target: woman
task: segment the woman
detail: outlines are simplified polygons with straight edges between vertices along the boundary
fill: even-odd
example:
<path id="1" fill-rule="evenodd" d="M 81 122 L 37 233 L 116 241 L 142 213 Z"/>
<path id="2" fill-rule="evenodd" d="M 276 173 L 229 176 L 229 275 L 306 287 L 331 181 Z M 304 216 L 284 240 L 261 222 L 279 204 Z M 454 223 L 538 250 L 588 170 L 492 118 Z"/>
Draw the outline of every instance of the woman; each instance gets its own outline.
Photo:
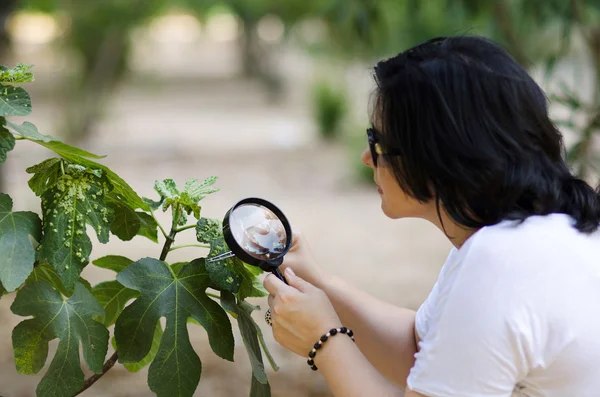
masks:
<path id="1" fill-rule="evenodd" d="M 454 245 L 429 296 L 417 312 L 392 306 L 357 290 L 317 266 L 302 237 L 297 236 L 284 264 L 288 286 L 270 274 L 264 281 L 272 314 L 273 337 L 283 346 L 307 359 L 310 366 L 322 373 L 335 396 L 379 396 L 442 397 L 524 396 L 569 397 L 600 396 L 600 196 L 587 183 L 571 175 L 564 161 L 562 136 L 549 119 L 545 95 L 521 66 L 496 44 L 482 37 L 436 38 L 375 66 L 376 99 L 363 162 L 374 170 L 384 213 L 392 219 L 415 217 L 435 223 Z M 343 326 L 353 331 L 353 339 L 342 334 Z"/>

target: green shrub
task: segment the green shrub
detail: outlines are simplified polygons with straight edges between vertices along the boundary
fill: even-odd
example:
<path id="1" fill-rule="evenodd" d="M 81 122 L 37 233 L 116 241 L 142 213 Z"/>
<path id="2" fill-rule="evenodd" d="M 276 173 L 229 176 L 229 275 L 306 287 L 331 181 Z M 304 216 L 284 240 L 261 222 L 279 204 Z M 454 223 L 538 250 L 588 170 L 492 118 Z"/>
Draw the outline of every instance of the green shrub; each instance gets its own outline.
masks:
<path id="1" fill-rule="evenodd" d="M 329 82 L 321 81 L 314 84 L 312 90 L 313 112 L 313 116 L 317 125 L 320 135 L 327 140 L 331 140 L 336 138 L 341 134 L 343 122 L 348 110 L 348 103 L 345 91 L 334 86 Z"/>
<path id="2" fill-rule="evenodd" d="M 356 127 L 350 132 L 346 138 L 346 142 L 350 163 L 352 167 L 352 173 L 359 183 L 365 183 L 369 184 L 374 182 L 374 175 L 373 170 L 362 163 L 361 156 L 362 152 L 366 149 L 367 145 L 366 128 Z"/>

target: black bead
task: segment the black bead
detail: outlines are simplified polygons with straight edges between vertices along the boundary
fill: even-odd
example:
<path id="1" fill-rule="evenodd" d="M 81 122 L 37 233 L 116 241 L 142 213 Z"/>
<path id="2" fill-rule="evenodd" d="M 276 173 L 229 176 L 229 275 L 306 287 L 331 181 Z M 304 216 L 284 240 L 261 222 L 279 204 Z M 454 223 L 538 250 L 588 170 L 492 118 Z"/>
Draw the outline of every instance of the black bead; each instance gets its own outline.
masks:
<path id="1" fill-rule="evenodd" d="M 316 349 L 316 350 L 320 349 L 322 345 L 321 344 L 317 342 L 317 343 L 314 344 L 314 349 Z"/>
<path id="2" fill-rule="evenodd" d="M 348 332 L 346 331 L 348 331 L 346 327 L 341 327 L 340 330 L 340 332 L 344 334 Z"/>
<path id="3" fill-rule="evenodd" d="M 354 335 L 352 330 L 348 330 L 347 335 L 351 337 L 355 336 Z"/>
<path id="4" fill-rule="evenodd" d="M 312 365 L 311 368 L 313 371 L 317 371 L 319 369 L 314 365 Z"/>
<path id="5" fill-rule="evenodd" d="M 316 352 L 312 351 L 309 353 L 309 357 L 312 358 L 314 358 L 316 356 Z"/>
<path id="6" fill-rule="evenodd" d="M 338 330 L 334 328 L 329 331 L 331 335 L 336 335 L 338 331 L 336 331 Z"/>
<path id="7" fill-rule="evenodd" d="M 308 359 L 307 362 L 309 366 L 313 366 L 314 364 L 314 363 L 313 359 Z"/>
<path id="8" fill-rule="evenodd" d="M 328 337 L 327 335 L 322 335 L 324 336 L 321 336 L 320 340 L 323 342 L 327 341 Z"/>

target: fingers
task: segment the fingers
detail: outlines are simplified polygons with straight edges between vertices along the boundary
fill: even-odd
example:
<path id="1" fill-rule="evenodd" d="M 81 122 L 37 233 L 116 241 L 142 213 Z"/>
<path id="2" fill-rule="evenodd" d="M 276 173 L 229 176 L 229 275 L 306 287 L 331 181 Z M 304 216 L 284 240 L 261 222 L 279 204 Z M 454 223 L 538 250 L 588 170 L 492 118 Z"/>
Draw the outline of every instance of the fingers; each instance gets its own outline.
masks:
<path id="1" fill-rule="evenodd" d="M 268 274 L 263 281 L 263 285 L 266 290 L 271 294 L 269 295 L 277 296 L 287 291 L 291 288 L 273 274 Z"/>
<path id="2" fill-rule="evenodd" d="M 285 268 L 285 276 L 287 281 L 289 285 L 295 288 L 301 292 L 305 293 L 315 288 L 312 284 L 297 276 L 295 274 L 291 268 Z"/>
<path id="3" fill-rule="evenodd" d="M 292 242 L 290 251 L 292 251 L 296 249 L 299 245 L 303 237 L 302 236 L 302 232 L 297 228 L 293 225 L 290 225 L 290 226 L 292 230 Z"/>
<path id="4" fill-rule="evenodd" d="M 272 310 L 274 302 L 274 297 L 273 295 L 269 295 L 268 298 L 268 305 Z"/>

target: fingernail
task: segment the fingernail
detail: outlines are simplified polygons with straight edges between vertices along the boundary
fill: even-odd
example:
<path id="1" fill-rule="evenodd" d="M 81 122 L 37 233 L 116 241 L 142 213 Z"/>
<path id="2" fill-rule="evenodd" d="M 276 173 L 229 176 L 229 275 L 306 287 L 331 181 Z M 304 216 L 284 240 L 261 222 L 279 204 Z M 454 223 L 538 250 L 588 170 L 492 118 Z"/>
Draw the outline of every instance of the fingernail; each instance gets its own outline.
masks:
<path id="1" fill-rule="evenodd" d="M 285 271 L 287 275 L 291 276 L 295 276 L 295 274 L 293 270 L 291 270 L 293 269 L 288 267 Z"/>

